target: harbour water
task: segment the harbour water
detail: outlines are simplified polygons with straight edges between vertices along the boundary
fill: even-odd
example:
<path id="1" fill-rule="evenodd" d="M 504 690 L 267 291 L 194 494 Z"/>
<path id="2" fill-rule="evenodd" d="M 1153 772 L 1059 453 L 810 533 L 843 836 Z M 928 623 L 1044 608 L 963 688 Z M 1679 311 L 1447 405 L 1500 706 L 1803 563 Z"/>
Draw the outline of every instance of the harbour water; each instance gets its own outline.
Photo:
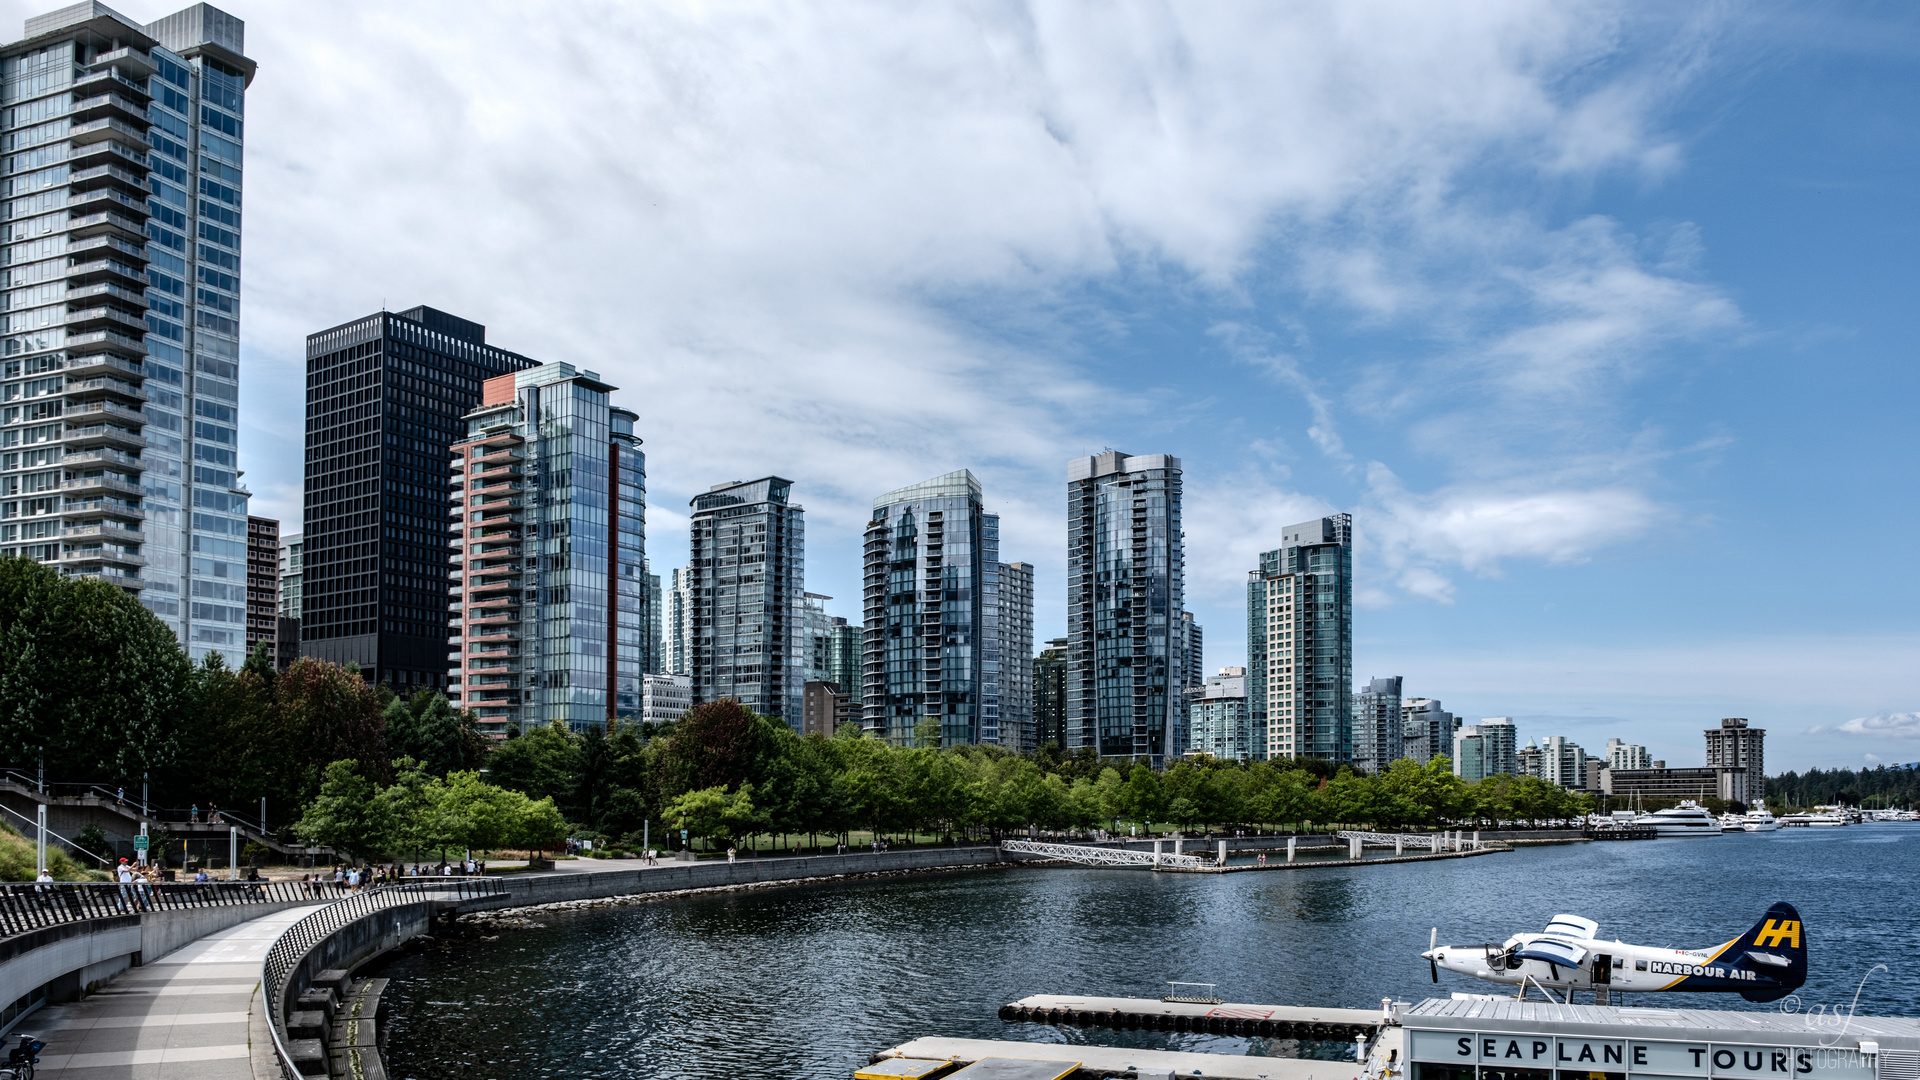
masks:
<path id="1" fill-rule="evenodd" d="M 392 1075 L 424 1080 L 459 1077 L 844 1078 L 874 1050 L 923 1035 L 1094 1043 L 1215 1052 L 1340 1055 L 1350 1047 L 1251 1046 L 1240 1038 L 1056 1028 L 998 1021 L 998 1006 L 1033 992 L 1158 997 L 1169 980 L 1215 983 L 1226 1001 L 1376 1007 L 1383 996 L 1402 1000 L 1499 989 L 1447 974 L 1436 987 L 1419 955 L 1436 925 L 1442 943 L 1498 942 L 1564 911 L 1598 920 L 1602 938 L 1686 948 L 1716 945 L 1744 930 L 1776 899 L 1794 902 L 1807 922 L 1812 972 L 1796 1002 L 1754 1006 L 1733 995 L 1653 995 L 1630 1003 L 1748 1009 L 1859 1007 L 1861 1013 L 1912 1015 L 1920 1005 L 1919 824 L 1887 824 L 1709 838 L 1544 846 L 1456 861 L 1216 875 L 1159 874 L 1125 870 L 1025 868 L 783 888 L 536 916 L 541 925 L 397 960 L 387 968 L 394 1005 L 388 1060 Z"/>

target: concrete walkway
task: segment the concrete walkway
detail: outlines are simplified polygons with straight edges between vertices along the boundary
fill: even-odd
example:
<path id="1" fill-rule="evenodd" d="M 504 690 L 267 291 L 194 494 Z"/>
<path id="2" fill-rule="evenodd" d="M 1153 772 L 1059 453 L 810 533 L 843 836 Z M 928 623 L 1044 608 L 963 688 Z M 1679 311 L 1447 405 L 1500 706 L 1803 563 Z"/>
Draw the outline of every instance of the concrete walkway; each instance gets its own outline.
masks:
<path id="1" fill-rule="evenodd" d="M 257 1007 L 260 966 L 273 941 L 290 925 L 321 905 L 282 910 L 204 937 L 152 962 L 130 970 L 79 1002 L 48 1007 L 21 1026 L 47 1042 L 38 1074 L 70 1080 L 254 1080 L 249 1041 L 249 1007 Z"/>

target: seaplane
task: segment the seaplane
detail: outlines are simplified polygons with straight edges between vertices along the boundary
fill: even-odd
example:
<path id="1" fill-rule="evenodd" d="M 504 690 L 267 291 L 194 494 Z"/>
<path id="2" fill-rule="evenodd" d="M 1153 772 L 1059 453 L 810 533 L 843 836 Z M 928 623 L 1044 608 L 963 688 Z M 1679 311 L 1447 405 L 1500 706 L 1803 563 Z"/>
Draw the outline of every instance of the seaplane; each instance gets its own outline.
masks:
<path id="1" fill-rule="evenodd" d="M 1774 904 L 1752 928 L 1722 946 L 1679 951 L 1597 939 L 1598 923 L 1573 915 L 1555 915 L 1543 932 L 1516 934 L 1500 945 L 1438 946 L 1436 927 L 1424 954 L 1437 984 L 1441 969 L 1516 988 L 1522 1000 L 1532 988 L 1551 1000 L 1572 1003 L 1574 991 L 1593 991 L 1596 1003 L 1606 1003 L 1610 992 L 1736 992 L 1750 1002 L 1777 1001 L 1803 985 L 1808 968 L 1804 924 L 1794 906 L 1782 902 Z"/>

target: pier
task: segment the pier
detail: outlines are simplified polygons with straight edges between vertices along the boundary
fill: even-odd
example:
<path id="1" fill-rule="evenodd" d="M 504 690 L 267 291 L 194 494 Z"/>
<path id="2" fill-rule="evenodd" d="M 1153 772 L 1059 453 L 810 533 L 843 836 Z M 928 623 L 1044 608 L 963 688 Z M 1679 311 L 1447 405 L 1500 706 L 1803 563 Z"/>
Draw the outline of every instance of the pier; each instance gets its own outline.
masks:
<path id="1" fill-rule="evenodd" d="M 1002 1020 L 1087 1028 L 1205 1033 L 1220 1035 L 1337 1041 L 1371 1038 L 1384 1020 L 1380 1010 L 1173 1001 L 1133 998 L 1035 995 L 1001 1006 L 998 1015 Z"/>

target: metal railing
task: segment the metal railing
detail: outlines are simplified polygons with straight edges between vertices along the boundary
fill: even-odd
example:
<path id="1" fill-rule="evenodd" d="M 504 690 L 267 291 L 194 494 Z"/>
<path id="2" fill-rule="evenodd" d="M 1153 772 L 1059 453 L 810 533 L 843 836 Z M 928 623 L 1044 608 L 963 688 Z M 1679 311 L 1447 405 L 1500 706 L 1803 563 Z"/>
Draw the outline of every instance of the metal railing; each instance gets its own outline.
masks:
<path id="1" fill-rule="evenodd" d="M 437 879 L 415 879 L 354 894 L 307 915 L 293 924 L 275 940 L 262 964 L 261 983 L 274 1050 L 285 1075 L 296 1080 L 302 1075 L 288 1048 L 284 999 L 288 982 L 301 960 L 319 943 L 356 921 L 383 910 L 428 902 L 454 903 L 506 894 L 506 882 L 496 879 L 462 877 Z"/>
<path id="2" fill-rule="evenodd" d="M 1400 850 L 1423 847 L 1434 853 L 1491 850 L 1502 846 L 1493 842 L 1480 840 L 1476 831 L 1470 837 L 1461 830 L 1423 834 L 1411 833 L 1379 833 L 1354 830 L 1344 830 L 1333 833 L 1336 837 L 1350 841 L 1357 839 L 1365 846 L 1390 847 Z"/>
<path id="3" fill-rule="evenodd" d="M 0 884 L 0 939 L 55 925 L 143 912 L 249 904 L 264 904 L 311 901 L 336 895 L 330 882 L 316 885 L 297 881 L 242 881 L 155 883 L 141 881 L 130 883 L 56 883 Z"/>
<path id="4" fill-rule="evenodd" d="M 1216 865 L 1213 859 L 1195 855 L 1163 853 L 1102 847 L 1090 847 L 1022 840 L 1003 840 L 1000 846 L 1002 850 L 1010 853 L 1032 855 L 1096 866 L 1196 869 Z"/>

